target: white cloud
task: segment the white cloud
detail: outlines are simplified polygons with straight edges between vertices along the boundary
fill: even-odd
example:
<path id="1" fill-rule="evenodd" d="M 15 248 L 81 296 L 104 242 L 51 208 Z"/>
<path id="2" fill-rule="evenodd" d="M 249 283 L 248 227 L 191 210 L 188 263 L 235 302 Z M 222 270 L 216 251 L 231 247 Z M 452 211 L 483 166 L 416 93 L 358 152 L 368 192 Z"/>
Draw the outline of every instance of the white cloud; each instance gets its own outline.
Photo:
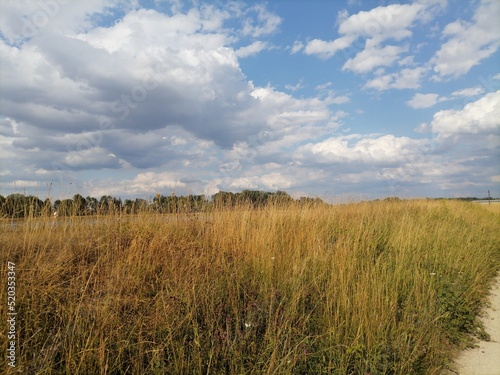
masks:
<path id="1" fill-rule="evenodd" d="M 327 88 L 332 86 L 332 82 L 327 82 L 323 84 L 321 84 L 316 86 L 316 90 L 322 90 L 327 89 Z"/>
<path id="2" fill-rule="evenodd" d="M 292 55 L 293 54 L 300 52 L 304 47 L 304 45 L 303 43 L 299 41 L 295 41 L 293 45 L 290 50 Z"/>
<path id="3" fill-rule="evenodd" d="M 429 20 L 437 2 L 423 1 L 377 8 L 351 16 L 345 11 L 338 16 L 339 38 L 331 41 L 312 40 L 308 43 L 297 41 L 287 50 L 329 57 L 347 48 L 344 72 L 334 66 L 335 74 L 316 74 L 318 81 L 308 81 L 309 71 L 289 80 L 288 93 L 273 87 L 254 85 L 245 75 L 240 60 L 271 47 L 282 20 L 264 7 L 232 2 L 218 8 L 214 5 L 196 5 L 189 11 L 183 2 L 171 0 L 172 12 L 142 9 L 133 2 L 123 2 L 126 8 L 113 8 L 117 1 L 87 1 L 57 15 L 32 38 L 19 39 L 15 31 L 15 15 L 31 16 L 41 2 L 19 1 L 2 6 L 0 17 L 0 53 L 2 57 L 0 104 L 3 116 L 0 120 L 1 165 L 8 165 L 0 175 L 0 192 L 29 185 L 35 177 L 37 187 L 56 182 L 63 194 L 150 196 L 158 192 L 165 194 L 214 193 L 219 190 L 252 188 L 268 190 L 286 189 L 293 193 L 303 192 L 362 191 L 372 195 L 383 194 L 396 183 L 405 184 L 420 194 L 424 185 L 434 183 L 449 189 L 467 184 L 466 180 L 481 156 L 487 175 L 494 167 L 492 153 L 499 141 L 489 133 L 498 131 L 498 111 L 489 95 L 459 110 L 438 112 L 433 121 L 418 128 L 438 134 L 432 138 L 413 139 L 387 134 L 349 134 L 353 111 L 362 105 L 353 86 L 347 89 L 337 72 L 374 73 L 365 87 L 378 90 L 418 88 L 428 68 L 418 65 L 412 42 L 407 40 L 418 22 Z M 475 100 L 475 96 L 484 94 L 479 86 L 454 91 L 446 98 L 433 93 L 415 95 L 407 103 L 417 109 L 445 100 Z M 467 135 L 467 147 L 454 147 L 450 134 Z M 301 96 L 293 93 L 304 86 L 311 89 L 313 97 Z M 404 132 L 410 118 L 394 125 Z M 116 22 L 104 21 L 95 13 L 105 14 Z M 369 105 L 365 107 L 366 119 L 373 113 Z M 334 110 L 350 101 L 354 104 Z"/>
<path id="4" fill-rule="evenodd" d="M 94 169 L 107 168 L 117 168 L 120 164 L 115 155 L 106 151 L 106 150 L 99 147 L 94 147 L 94 148 L 77 151 L 67 152 L 63 158 L 64 165 L 74 170 L 80 170 L 90 168 Z"/>
<path id="5" fill-rule="evenodd" d="M 399 57 L 401 53 L 408 51 L 408 46 L 393 46 L 389 45 L 382 47 L 375 45 L 367 47 L 353 58 L 347 60 L 343 66 L 343 70 L 350 70 L 359 73 L 365 73 L 370 71 L 377 67 L 385 66 L 383 67 L 391 66 Z"/>
<path id="6" fill-rule="evenodd" d="M 137 198 L 142 197 L 147 199 L 157 193 L 169 194 L 185 187 L 187 185 L 181 181 L 181 177 L 178 173 L 150 171 L 148 172 L 138 173 L 134 178 L 125 178 L 119 181 L 112 180 L 107 178 L 85 182 L 85 188 L 89 191 L 89 195 L 97 197 L 108 195 L 116 196 L 121 195 L 125 192 L 129 195 Z"/>
<path id="7" fill-rule="evenodd" d="M 377 90 L 382 91 L 390 89 L 416 89 L 420 87 L 420 82 L 423 76 L 427 71 L 427 69 L 423 67 L 419 67 L 417 68 L 407 68 L 395 73 L 383 74 L 376 74 L 376 77 L 365 84 L 365 88 L 372 88 Z"/>
<path id="8" fill-rule="evenodd" d="M 236 54 L 239 58 L 243 58 L 255 55 L 268 48 L 267 43 L 260 41 L 255 41 L 249 45 L 244 47 L 239 48 L 236 52 Z"/>
<path id="9" fill-rule="evenodd" d="M 500 44 L 500 27 L 498 20 L 500 17 L 500 3 L 496 0 L 483 0 L 473 16 L 473 22 L 469 23 L 461 20 L 456 21 L 447 25 L 443 31 L 443 36 L 448 39 L 436 53 L 431 62 L 433 63 L 435 71 L 439 77 L 458 77 L 468 72 L 472 67 L 476 65 L 482 60 L 492 55 L 498 48 Z"/>
<path id="10" fill-rule="evenodd" d="M 459 98 L 474 97 L 484 93 L 484 89 L 480 87 L 473 87 L 454 91 L 449 98 L 440 96 L 434 93 L 426 94 L 422 94 L 418 93 L 413 96 L 413 98 L 406 102 L 409 106 L 416 109 L 427 108 L 431 107 L 436 104 L 440 102 L 459 99 Z M 422 126 L 421 129 L 425 129 L 425 126 Z"/>
<path id="11" fill-rule="evenodd" d="M 431 107 L 437 103 L 438 101 L 439 95 L 437 94 L 424 94 L 416 93 L 412 99 L 406 102 L 409 106 L 416 109 L 423 108 L 427 108 Z"/>
<path id="12" fill-rule="evenodd" d="M 380 41 L 388 39 L 402 39 L 411 35 L 410 27 L 417 17 L 422 8 L 421 4 L 406 4 L 402 5 L 398 4 L 394 4 L 385 7 L 381 6 L 368 11 L 363 11 L 353 15 L 342 21 L 339 27 L 339 33 L 343 35 L 352 35 L 357 37 L 362 36 L 369 38 L 374 38 Z"/>
<path id="13" fill-rule="evenodd" d="M 440 138 L 445 138 L 453 135 L 474 134 L 482 133 L 483 134 L 491 134 L 500 130 L 500 90 L 492 93 L 488 93 L 477 101 L 469 103 L 461 110 L 446 110 L 440 111 L 434 114 L 431 124 L 432 132 L 437 133 Z"/>
<path id="14" fill-rule="evenodd" d="M 329 58 L 333 56 L 337 51 L 342 50 L 350 46 L 350 44 L 356 39 L 353 37 L 342 37 L 332 41 L 328 42 L 323 40 L 318 39 L 314 39 L 308 42 L 305 47 L 304 53 L 308 55 L 317 55 L 322 58 Z"/>
<path id="15" fill-rule="evenodd" d="M 271 34 L 277 31 L 282 21 L 280 17 L 270 12 L 262 5 L 256 5 L 248 10 L 248 13 L 255 12 L 257 16 L 257 23 L 254 19 L 250 18 L 245 19 L 242 31 L 243 35 L 251 36 L 255 38 Z"/>
<path id="16" fill-rule="evenodd" d="M 19 46 L 10 46 L 0 39 L 0 49 L 6 63 L 1 73 L 2 92 L 10 94 L 0 96 L 0 103 L 9 121 L 0 124 L 7 132 L 2 155 L 9 158 L 13 170 L 20 175 L 19 181 L 40 169 L 53 171 L 46 179 L 53 179 L 58 168 L 71 177 L 79 170 L 138 168 L 154 168 L 167 167 L 175 170 L 183 164 L 195 169 L 219 171 L 218 158 L 231 157 L 228 161 L 243 165 L 256 158 L 255 151 L 271 143 L 275 150 L 267 149 L 264 157 L 275 158 L 279 147 L 288 147 L 307 138 L 312 133 L 320 136 L 331 130 L 333 115 L 327 106 L 333 102 L 346 102 L 344 97 L 296 98 L 269 87 L 256 87 L 245 79 L 237 58 L 258 51 L 265 43 L 257 41 L 237 51 L 230 47 L 234 41 L 233 30 L 227 30 L 222 25 L 228 13 L 198 9 L 166 15 L 153 10 L 131 10 L 111 26 L 89 29 L 78 34 L 46 33 L 46 38 L 35 38 Z M 279 22 L 262 8 L 253 8 L 241 16 L 257 15 L 252 25 L 254 34 L 273 32 Z M 243 149 L 233 151 L 234 144 L 248 144 L 247 155 L 243 155 Z"/>
<path id="17" fill-rule="evenodd" d="M 468 88 L 459 90 L 452 92 L 451 96 L 460 97 L 467 97 L 476 96 L 481 94 L 484 93 L 484 89 L 481 87 L 475 87 L 471 88 Z"/>
<path id="18" fill-rule="evenodd" d="M 286 89 L 293 92 L 297 91 L 303 88 L 304 88 L 303 82 L 301 79 L 297 84 L 293 85 L 289 84 L 285 85 L 285 89 Z"/>
<path id="19" fill-rule="evenodd" d="M 312 161 L 323 163 L 361 163 L 375 165 L 389 165 L 395 163 L 401 163 L 413 158 L 415 153 L 420 153 L 423 148 L 428 144 L 428 140 L 416 140 L 405 137 L 396 137 L 392 135 L 386 135 L 377 137 L 369 137 L 358 135 L 348 135 L 350 136 L 331 137 L 321 142 L 314 144 L 310 143 L 298 149 L 301 154 L 299 159 Z"/>
<path id="20" fill-rule="evenodd" d="M 346 11 L 340 12 L 338 17 L 339 25 L 338 31 L 341 36 L 333 41 L 326 41 L 319 39 L 314 39 L 308 42 L 304 50 L 304 54 L 315 55 L 324 58 L 329 58 L 339 51 L 349 47 L 360 38 L 366 39 L 365 48 L 347 61 L 343 68 L 349 70 L 360 73 L 364 73 L 380 66 L 390 66 L 398 59 L 400 55 L 408 50 L 408 46 L 383 45 L 387 40 L 400 41 L 413 35 L 411 29 L 416 21 L 428 21 L 434 13 L 446 6 L 446 1 L 430 1 L 417 1 L 412 4 L 394 4 L 375 8 L 368 11 L 362 11 L 356 14 L 349 16 Z M 405 64 L 411 62 L 406 57 Z"/>
<path id="21" fill-rule="evenodd" d="M 15 1 L 3 1 L 1 6 L 0 19 L 0 33 L 4 35 L 6 39 L 9 43 L 18 43 L 47 32 L 77 33 L 88 29 L 93 26 L 90 20 L 92 15 L 109 11 L 116 6 L 121 6 L 126 11 L 136 7 L 136 1 L 129 2 L 122 0 L 99 0 L 77 1 L 60 0 L 46 1 L 17 0 Z"/>
<path id="22" fill-rule="evenodd" d="M 346 95 L 336 96 L 332 93 L 326 99 L 325 97 L 325 102 L 329 104 L 339 104 L 337 105 L 344 104 L 350 102 L 350 98 L 347 96 Z"/>
<path id="23" fill-rule="evenodd" d="M 257 190 L 277 190 L 289 188 L 291 186 L 296 182 L 292 176 L 288 176 L 283 173 L 279 172 L 274 172 L 270 173 L 255 173 L 251 176 L 247 176 L 235 178 L 229 183 L 228 187 L 232 190 L 254 189 Z M 264 169 L 267 169 L 267 166 L 264 166 Z"/>

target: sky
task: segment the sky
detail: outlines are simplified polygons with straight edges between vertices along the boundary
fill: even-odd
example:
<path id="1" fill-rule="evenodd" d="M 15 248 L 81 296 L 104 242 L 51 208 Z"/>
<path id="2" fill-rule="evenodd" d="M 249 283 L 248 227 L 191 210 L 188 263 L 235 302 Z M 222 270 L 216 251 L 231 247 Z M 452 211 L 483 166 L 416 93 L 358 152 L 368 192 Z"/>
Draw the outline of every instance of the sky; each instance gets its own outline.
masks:
<path id="1" fill-rule="evenodd" d="M 487 196 L 500 196 L 500 0 L 416 0 L 412 1 L 358 0 L 183 1 L 179 0 L 1 0 L 0 5 L 0 194 L 22 193 L 59 198 L 81 195 L 147 198 L 159 194 L 203 194 L 209 196 L 221 190 L 237 192 L 245 189 L 271 191 L 284 190 L 294 197 L 309 196 L 329 200 L 350 199 Z"/>

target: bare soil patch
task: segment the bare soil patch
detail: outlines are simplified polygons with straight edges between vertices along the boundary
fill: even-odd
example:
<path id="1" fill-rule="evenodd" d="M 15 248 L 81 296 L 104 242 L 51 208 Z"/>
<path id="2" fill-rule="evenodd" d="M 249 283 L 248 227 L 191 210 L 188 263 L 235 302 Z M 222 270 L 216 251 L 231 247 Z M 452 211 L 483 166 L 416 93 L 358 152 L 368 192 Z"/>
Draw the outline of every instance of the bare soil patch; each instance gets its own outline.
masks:
<path id="1" fill-rule="evenodd" d="M 490 305 L 486 310 L 482 319 L 485 326 L 485 330 L 490 336 L 490 341 L 481 341 L 476 348 L 464 351 L 459 355 L 452 370 L 447 374 L 472 375 L 500 375 L 500 275 L 496 280 L 489 299 Z"/>

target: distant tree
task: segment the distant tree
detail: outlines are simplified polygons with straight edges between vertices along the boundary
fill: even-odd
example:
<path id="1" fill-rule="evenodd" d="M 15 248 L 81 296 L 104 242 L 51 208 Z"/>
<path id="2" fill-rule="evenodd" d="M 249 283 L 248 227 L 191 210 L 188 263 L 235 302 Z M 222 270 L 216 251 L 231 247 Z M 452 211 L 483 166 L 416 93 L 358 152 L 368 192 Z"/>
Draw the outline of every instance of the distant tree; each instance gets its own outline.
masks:
<path id="1" fill-rule="evenodd" d="M 234 193 L 230 192 L 219 191 L 219 192 L 215 194 L 212 196 L 212 200 L 215 206 L 218 207 L 234 206 L 237 202 L 236 196 Z"/>
<path id="2" fill-rule="evenodd" d="M 289 204 L 295 201 L 294 200 L 288 193 L 278 190 L 277 192 L 271 195 L 270 200 L 272 203 L 281 205 L 282 204 Z"/>
<path id="3" fill-rule="evenodd" d="M 299 204 L 303 206 L 311 206 L 322 205 L 326 205 L 326 204 L 323 200 L 318 197 L 314 198 L 310 197 L 300 197 L 300 199 L 298 201 Z"/>
<path id="4" fill-rule="evenodd" d="M 26 216 L 29 212 L 29 198 L 23 194 L 15 193 L 7 196 L 5 200 L 5 210 L 8 217 L 15 218 L 21 218 Z"/>
<path id="5" fill-rule="evenodd" d="M 89 215 L 95 214 L 97 213 L 99 206 L 99 201 L 94 197 L 87 196 L 85 199 L 86 205 L 86 214 L 91 214 Z"/>
<path id="6" fill-rule="evenodd" d="M 187 198 L 189 206 L 191 212 L 199 212 L 203 211 L 206 207 L 208 202 L 205 196 L 206 195 L 189 195 Z"/>
<path id="7" fill-rule="evenodd" d="M 123 207 L 123 212 L 127 214 L 131 214 L 135 212 L 133 212 L 134 206 L 134 202 L 130 199 L 125 199 Z"/>
<path id="8" fill-rule="evenodd" d="M 255 207 L 262 205 L 266 202 L 267 198 L 267 194 L 263 192 L 257 191 L 247 190 L 243 190 L 241 193 L 237 194 L 239 203 L 244 203 L 249 204 Z"/>
<path id="9" fill-rule="evenodd" d="M 122 207 L 122 203 L 121 199 L 115 198 L 111 196 L 102 196 L 100 200 L 99 199 L 99 204 L 98 213 L 101 214 L 105 214 L 118 213 L 121 211 Z"/>
<path id="10" fill-rule="evenodd" d="M 5 207 L 6 198 L 4 196 L 0 195 L 0 218 L 8 216 L 6 212 Z"/>
<path id="11" fill-rule="evenodd" d="M 148 201 L 144 199 L 136 198 L 134 202 L 133 209 L 134 213 L 136 213 L 143 212 L 147 210 L 149 206 Z"/>
<path id="12" fill-rule="evenodd" d="M 81 194 L 75 194 L 72 199 L 56 200 L 52 203 L 48 197 L 44 202 L 35 196 L 26 196 L 22 194 L 12 194 L 6 197 L 0 196 L 0 217 L 20 217 L 50 215 L 55 211 L 61 216 L 70 215 L 111 214 L 123 212 L 129 214 L 153 210 L 160 213 L 190 213 L 203 211 L 210 207 L 232 207 L 238 204 L 244 204 L 256 208 L 265 207 L 270 204 L 287 204 L 296 202 L 289 194 L 284 191 L 269 192 L 246 189 L 238 193 L 220 191 L 212 196 L 210 201 L 203 195 L 197 195 L 177 196 L 173 193 L 167 197 L 158 193 L 149 201 L 142 199 L 126 199 L 123 203 L 121 199 L 104 194 L 100 199 L 88 196 L 84 198 Z M 318 198 L 301 197 L 297 202 L 301 204 L 327 204 Z M 394 200 L 399 198 L 388 198 L 388 200 Z"/>
<path id="13" fill-rule="evenodd" d="M 85 198 L 79 194 L 75 194 L 73 198 L 73 215 L 81 216 L 85 214 L 87 204 Z"/>
<path id="14" fill-rule="evenodd" d="M 58 215 L 61 216 L 71 216 L 75 214 L 74 205 L 74 203 L 72 199 L 63 199 L 58 206 L 57 211 Z"/>
<path id="15" fill-rule="evenodd" d="M 53 208 L 56 213 L 57 212 L 61 203 L 61 200 L 58 199 L 54 201 Z"/>
<path id="16" fill-rule="evenodd" d="M 401 200 L 399 197 L 388 197 L 384 199 L 384 201 L 395 202 L 397 202 Z"/>
<path id="17" fill-rule="evenodd" d="M 52 204 L 49 198 L 46 198 L 43 204 L 43 208 L 41 214 L 41 215 L 46 217 L 52 215 Z"/>
<path id="18" fill-rule="evenodd" d="M 109 213 L 110 206 L 109 208 L 109 202 L 112 201 L 112 197 L 103 195 L 100 199 L 99 201 L 98 212 L 100 214 L 105 214 Z"/>
<path id="19" fill-rule="evenodd" d="M 32 217 L 36 217 L 41 215 L 44 206 L 44 202 L 42 200 L 35 196 L 28 196 L 27 198 L 27 202 L 26 202 L 28 205 L 27 214 Z"/>
<path id="20" fill-rule="evenodd" d="M 118 213 L 122 211 L 123 206 L 121 198 L 113 198 L 112 201 L 112 206 L 113 212 Z"/>

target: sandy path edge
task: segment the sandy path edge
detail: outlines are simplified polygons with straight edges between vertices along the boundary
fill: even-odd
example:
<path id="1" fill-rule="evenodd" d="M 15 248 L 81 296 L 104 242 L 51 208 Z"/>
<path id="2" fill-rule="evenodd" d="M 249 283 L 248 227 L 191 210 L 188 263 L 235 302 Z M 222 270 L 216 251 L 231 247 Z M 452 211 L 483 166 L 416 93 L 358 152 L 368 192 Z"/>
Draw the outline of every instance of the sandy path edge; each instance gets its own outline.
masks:
<path id="1" fill-rule="evenodd" d="M 500 274 L 496 279 L 490 291 L 489 301 L 490 305 L 485 311 L 485 315 L 481 318 L 485 327 L 485 331 L 491 336 L 491 341 L 480 341 L 477 348 L 466 350 L 459 354 L 454 363 L 451 370 L 446 371 L 442 374 L 475 375 L 500 375 Z"/>

